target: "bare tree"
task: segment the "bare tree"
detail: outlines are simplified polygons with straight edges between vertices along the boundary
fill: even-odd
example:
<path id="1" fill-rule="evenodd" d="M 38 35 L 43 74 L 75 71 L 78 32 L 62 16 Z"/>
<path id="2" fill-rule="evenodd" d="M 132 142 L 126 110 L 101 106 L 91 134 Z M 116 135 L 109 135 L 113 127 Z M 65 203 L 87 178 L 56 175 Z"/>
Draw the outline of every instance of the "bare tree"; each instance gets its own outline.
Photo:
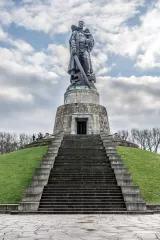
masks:
<path id="1" fill-rule="evenodd" d="M 131 138 L 133 142 L 139 145 L 141 149 L 148 150 L 152 152 L 157 152 L 160 145 L 160 128 L 154 128 L 152 129 L 145 129 L 141 130 L 137 129 L 132 129 L 131 132 Z"/>
<path id="2" fill-rule="evenodd" d="M 145 130 L 133 129 L 131 131 L 131 137 L 132 141 L 140 146 L 140 148 L 146 150 L 147 148 L 146 132 Z"/>
<path id="3" fill-rule="evenodd" d="M 32 137 L 33 136 L 29 135 L 23 133 L 18 135 L 18 136 L 14 133 L 0 132 L 0 152 L 1 154 L 11 152 L 19 149 L 24 147 L 27 143 L 28 144 L 32 142 Z"/>
<path id="4" fill-rule="evenodd" d="M 153 149 L 154 147 L 153 151 L 156 152 L 157 152 L 160 145 L 160 128 L 153 128 L 152 131 L 153 145 Z"/>
<path id="5" fill-rule="evenodd" d="M 26 133 L 21 133 L 19 136 L 19 148 L 22 148 L 26 145 L 32 142 L 32 136 L 30 135 L 24 134 Z"/>
<path id="6" fill-rule="evenodd" d="M 5 153 L 13 151 L 18 149 L 18 141 L 17 136 L 18 135 L 9 133 L 1 132 L 0 133 L 0 153 Z"/>
<path id="7" fill-rule="evenodd" d="M 128 140 L 129 134 L 128 130 L 120 130 L 122 131 L 118 131 L 117 136 L 122 140 L 126 140 L 124 141 Z"/>

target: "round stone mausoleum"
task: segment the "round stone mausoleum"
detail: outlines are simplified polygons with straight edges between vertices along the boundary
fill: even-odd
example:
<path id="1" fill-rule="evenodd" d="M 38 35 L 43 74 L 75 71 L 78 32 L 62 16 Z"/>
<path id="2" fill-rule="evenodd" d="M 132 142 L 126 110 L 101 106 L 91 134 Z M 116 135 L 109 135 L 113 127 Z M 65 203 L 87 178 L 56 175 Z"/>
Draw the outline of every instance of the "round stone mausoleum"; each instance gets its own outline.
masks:
<path id="1" fill-rule="evenodd" d="M 87 86 L 70 86 L 67 90 L 64 95 L 64 105 L 58 107 L 55 120 L 54 130 L 54 134 L 62 132 L 65 134 L 99 134 L 102 132 L 109 134 L 110 131 L 109 126 L 108 118 L 106 108 L 99 104 L 99 94 L 95 88 L 90 88 Z"/>

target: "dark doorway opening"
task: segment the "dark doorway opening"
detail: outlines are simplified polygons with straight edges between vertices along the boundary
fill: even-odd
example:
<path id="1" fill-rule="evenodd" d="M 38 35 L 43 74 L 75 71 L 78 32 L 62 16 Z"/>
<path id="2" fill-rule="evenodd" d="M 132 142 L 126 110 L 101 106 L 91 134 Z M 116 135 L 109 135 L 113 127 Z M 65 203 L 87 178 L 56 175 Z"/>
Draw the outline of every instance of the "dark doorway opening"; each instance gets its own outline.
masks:
<path id="1" fill-rule="evenodd" d="M 77 134 L 87 134 L 87 119 L 77 119 Z"/>

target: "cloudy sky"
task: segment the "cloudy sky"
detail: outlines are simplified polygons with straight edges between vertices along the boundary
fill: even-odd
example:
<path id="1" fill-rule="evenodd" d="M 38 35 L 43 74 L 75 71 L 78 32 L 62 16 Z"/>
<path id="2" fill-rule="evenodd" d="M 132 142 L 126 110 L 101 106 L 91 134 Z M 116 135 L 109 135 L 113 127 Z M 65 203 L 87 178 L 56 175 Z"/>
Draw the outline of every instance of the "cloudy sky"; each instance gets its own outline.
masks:
<path id="1" fill-rule="evenodd" d="M 141 128 L 160 127 L 160 0 L 57 0 L 0 0 L 0 131 L 24 132 L 28 133 L 41 131 L 44 132 L 52 132 L 54 122 L 54 118 L 57 106 L 63 105 L 63 95 L 69 83 L 69 76 L 66 72 L 69 58 L 68 42 L 70 34 L 70 26 L 77 23 L 81 18 L 85 21 L 86 25 L 90 29 L 94 36 L 95 40 L 95 46 L 92 53 L 93 64 L 97 79 L 96 85 L 101 97 L 101 104 L 107 107 L 112 132 L 122 129 L 129 129 L 135 127 Z"/>

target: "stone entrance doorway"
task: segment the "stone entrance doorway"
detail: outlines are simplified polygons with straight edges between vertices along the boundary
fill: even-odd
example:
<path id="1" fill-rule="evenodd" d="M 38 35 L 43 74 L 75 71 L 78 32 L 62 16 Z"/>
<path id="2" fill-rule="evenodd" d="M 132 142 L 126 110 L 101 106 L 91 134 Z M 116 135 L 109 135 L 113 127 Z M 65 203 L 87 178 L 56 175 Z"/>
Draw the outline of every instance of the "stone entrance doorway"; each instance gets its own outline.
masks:
<path id="1" fill-rule="evenodd" d="M 77 122 L 77 134 L 87 134 L 87 119 L 79 119 L 78 117 Z"/>

